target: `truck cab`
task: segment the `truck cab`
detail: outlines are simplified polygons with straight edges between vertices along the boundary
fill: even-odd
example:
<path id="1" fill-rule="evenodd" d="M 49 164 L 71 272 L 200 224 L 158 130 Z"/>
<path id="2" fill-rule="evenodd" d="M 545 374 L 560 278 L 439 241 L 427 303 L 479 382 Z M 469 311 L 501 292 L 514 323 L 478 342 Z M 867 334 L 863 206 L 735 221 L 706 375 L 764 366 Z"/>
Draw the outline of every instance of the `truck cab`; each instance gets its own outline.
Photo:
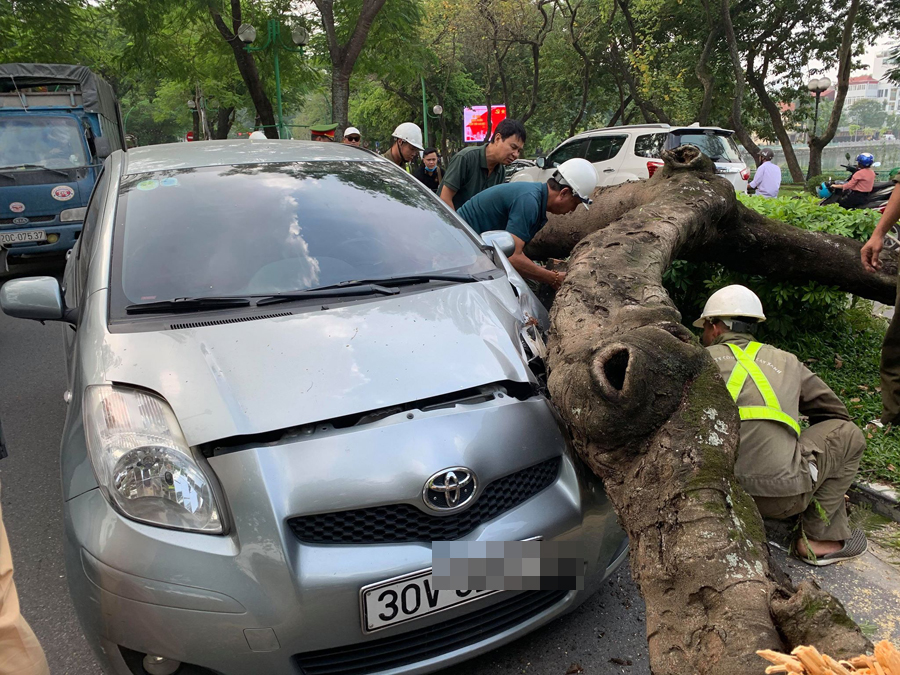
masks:
<path id="1" fill-rule="evenodd" d="M 119 108 L 111 87 L 84 67 L 47 64 L 6 64 L 0 67 L 0 248 L 6 248 L 9 257 L 61 255 L 72 248 L 81 231 L 86 206 L 104 159 L 112 150 L 124 147 Z"/>

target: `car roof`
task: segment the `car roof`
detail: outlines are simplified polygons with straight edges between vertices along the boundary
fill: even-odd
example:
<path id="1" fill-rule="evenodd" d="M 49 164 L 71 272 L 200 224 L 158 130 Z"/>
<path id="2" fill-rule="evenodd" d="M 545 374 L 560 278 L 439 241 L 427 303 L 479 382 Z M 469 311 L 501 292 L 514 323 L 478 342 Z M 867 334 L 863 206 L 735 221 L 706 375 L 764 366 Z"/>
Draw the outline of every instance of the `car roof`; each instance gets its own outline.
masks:
<path id="1" fill-rule="evenodd" d="M 333 161 L 388 162 L 380 156 L 367 150 L 340 143 L 333 143 L 287 140 L 252 140 L 237 139 L 161 144 L 129 149 L 124 155 L 124 175 L 165 170 L 248 164 L 311 161 Z"/>
<path id="2" fill-rule="evenodd" d="M 670 125 L 663 123 L 648 123 L 648 124 L 616 126 L 587 130 L 572 137 L 573 139 L 584 138 L 607 133 L 614 133 L 622 131 L 644 131 L 651 132 L 656 131 L 669 133 L 675 131 L 696 131 L 709 130 L 730 133 L 735 133 L 731 130 L 713 126 Z"/>

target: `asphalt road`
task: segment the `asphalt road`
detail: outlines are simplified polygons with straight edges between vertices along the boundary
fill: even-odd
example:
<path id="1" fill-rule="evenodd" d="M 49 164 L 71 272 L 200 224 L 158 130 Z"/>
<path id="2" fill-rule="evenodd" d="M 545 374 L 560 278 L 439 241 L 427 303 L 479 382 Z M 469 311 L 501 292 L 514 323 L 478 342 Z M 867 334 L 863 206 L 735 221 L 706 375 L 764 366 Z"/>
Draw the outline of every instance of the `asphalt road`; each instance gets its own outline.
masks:
<path id="1" fill-rule="evenodd" d="M 58 452 L 66 408 L 62 398 L 65 387 L 61 326 L 13 319 L 0 314 L 0 413 L 10 455 L 0 462 L 3 516 L 13 552 L 15 579 L 23 612 L 45 648 L 53 675 L 96 675 L 100 671 L 84 639 L 68 595 L 62 553 L 62 522 Z M 641 675 L 649 673 L 644 622 L 644 606 L 625 566 L 577 611 L 524 638 L 464 665 L 467 675 L 497 675 L 523 672 L 530 675 L 604 675 L 618 673 Z M 38 266 L 23 271 L 33 274 L 54 274 L 54 267 Z M 443 675 L 460 674 L 459 665 L 443 671 Z"/>

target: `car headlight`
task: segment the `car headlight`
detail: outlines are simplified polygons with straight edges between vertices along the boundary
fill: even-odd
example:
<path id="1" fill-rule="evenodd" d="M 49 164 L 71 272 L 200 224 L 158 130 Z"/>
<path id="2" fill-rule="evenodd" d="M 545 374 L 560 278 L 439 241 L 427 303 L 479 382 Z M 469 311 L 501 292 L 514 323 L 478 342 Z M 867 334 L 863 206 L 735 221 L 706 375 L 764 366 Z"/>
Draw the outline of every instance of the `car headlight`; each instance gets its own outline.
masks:
<path id="1" fill-rule="evenodd" d="M 112 505 L 125 516 L 143 523 L 219 535 L 223 529 L 210 479 L 195 459 L 172 409 L 162 398 L 145 392 L 118 386 L 94 385 L 86 388 L 84 406 L 84 421 L 88 449 L 101 490 Z"/>
<path id="2" fill-rule="evenodd" d="M 82 207 L 78 208 L 64 209 L 60 214 L 60 222 L 83 222 L 86 212 L 86 207 Z"/>

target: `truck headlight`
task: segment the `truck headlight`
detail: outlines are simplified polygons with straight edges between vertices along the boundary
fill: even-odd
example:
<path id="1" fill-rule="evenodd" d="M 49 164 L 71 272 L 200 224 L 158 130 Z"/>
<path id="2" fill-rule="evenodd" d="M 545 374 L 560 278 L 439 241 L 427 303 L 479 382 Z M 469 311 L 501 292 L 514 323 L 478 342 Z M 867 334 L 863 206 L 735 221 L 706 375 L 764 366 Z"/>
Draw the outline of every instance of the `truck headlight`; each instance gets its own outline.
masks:
<path id="1" fill-rule="evenodd" d="M 111 385 L 87 386 L 84 403 L 84 421 L 88 449 L 100 489 L 113 506 L 126 517 L 149 524 L 211 534 L 221 534 L 223 527 L 210 479 L 196 460 L 184 437 L 174 413 L 162 398 L 142 391 Z"/>
<path id="2" fill-rule="evenodd" d="M 60 213 L 60 222 L 83 222 L 86 212 L 86 207 L 66 209 Z"/>

